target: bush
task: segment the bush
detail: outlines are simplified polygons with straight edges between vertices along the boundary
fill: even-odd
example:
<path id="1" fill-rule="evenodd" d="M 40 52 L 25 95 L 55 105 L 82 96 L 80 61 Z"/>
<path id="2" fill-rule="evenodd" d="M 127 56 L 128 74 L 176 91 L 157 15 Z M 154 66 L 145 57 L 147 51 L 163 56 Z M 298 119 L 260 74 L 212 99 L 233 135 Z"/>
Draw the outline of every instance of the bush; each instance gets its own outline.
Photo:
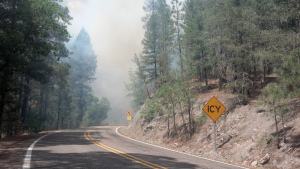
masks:
<path id="1" fill-rule="evenodd" d="M 202 111 L 201 116 L 196 118 L 194 121 L 194 122 L 198 124 L 201 123 L 201 124 L 206 123 L 207 119 L 207 117 L 206 113 Z"/>
<path id="2" fill-rule="evenodd" d="M 160 110 L 160 106 L 151 101 L 147 101 L 146 104 L 145 108 L 141 111 L 141 115 L 145 120 L 145 121 L 149 122 L 156 117 L 156 116 Z"/>

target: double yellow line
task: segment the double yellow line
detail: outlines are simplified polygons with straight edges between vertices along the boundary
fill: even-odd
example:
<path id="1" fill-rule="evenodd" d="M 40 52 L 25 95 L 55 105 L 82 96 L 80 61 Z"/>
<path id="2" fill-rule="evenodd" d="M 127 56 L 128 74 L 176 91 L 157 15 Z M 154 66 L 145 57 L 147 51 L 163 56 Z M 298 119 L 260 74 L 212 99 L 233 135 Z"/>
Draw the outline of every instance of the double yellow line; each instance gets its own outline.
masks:
<path id="1" fill-rule="evenodd" d="M 154 169 L 159 168 L 166 169 L 166 168 L 156 164 L 146 161 L 131 155 L 115 149 L 105 145 L 98 141 L 94 139 L 90 136 L 90 132 L 93 130 L 87 130 L 84 134 L 85 138 L 90 141 L 94 144 L 100 147 L 113 153 L 123 157 L 127 159 L 140 164 Z"/>

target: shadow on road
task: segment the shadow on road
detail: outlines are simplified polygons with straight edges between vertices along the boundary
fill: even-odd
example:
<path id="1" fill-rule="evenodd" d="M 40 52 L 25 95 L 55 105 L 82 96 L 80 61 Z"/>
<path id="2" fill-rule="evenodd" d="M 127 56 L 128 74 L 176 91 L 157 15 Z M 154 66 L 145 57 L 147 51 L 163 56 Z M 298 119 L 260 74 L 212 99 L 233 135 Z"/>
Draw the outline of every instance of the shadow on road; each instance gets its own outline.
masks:
<path id="1" fill-rule="evenodd" d="M 149 167 L 136 163 L 130 160 L 110 152 L 101 152 L 99 151 L 79 153 L 53 153 L 49 150 L 43 151 L 34 151 L 32 165 L 31 163 L 32 168 L 48 168 L 46 169 L 53 168 L 94 168 L 101 169 L 99 168 L 108 169 L 113 168 L 120 169 L 127 168 L 125 169 L 132 168 L 149 168 Z M 161 156 L 157 156 L 140 154 L 128 154 L 134 156 L 152 163 L 154 163 L 167 168 L 179 168 L 184 169 L 184 168 L 188 169 L 201 168 L 205 169 L 206 167 L 197 166 L 193 164 L 191 164 L 180 162 L 173 158 Z"/>
<path id="2" fill-rule="evenodd" d="M 60 132 L 54 133 L 52 134 L 56 136 L 55 137 L 51 136 L 48 136 L 42 139 L 42 141 L 39 141 L 36 146 L 41 147 L 45 147 L 61 145 L 60 146 L 66 145 L 70 146 L 71 145 L 85 145 L 92 144 L 91 142 L 86 140 L 83 134 L 88 129 L 75 129 L 73 130 L 64 130 Z M 98 135 L 101 138 L 105 139 L 101 134 L 100 132 Z"/>
<path id="3" fill-rule="evenodd" d="M 79 129 L 75 130 L 71 130 L 55 133 L 44 138 L 36 144 L 32 155 L 32 159 L 31 164 L 32 168 L 92 168 L 103 168 L 107 169 L 112 168 L 120 169 L 125 168 L 150 168 L 144 165 L 139 164 L 131 160 L 96 146 L 90 141 L 86 140 L 83 134 L 87 129 Z M 196 165 L 178 161 L 177 159 L 170 157 L 161 156 L 153 155 L 147 155 L 147 152 L 141 154 L 133 153 L 129 153 L 127 154 L 149 162 L 168 168 L 190 168 L 188 169 L 202 168 Z M 101 128 L 94 131 L 94 135 L 96 139 L 108 139 L 103 136 L 108 132 L 110 136 L 116 133 L 110 133 L 113 131 L 105 128 Z"/>

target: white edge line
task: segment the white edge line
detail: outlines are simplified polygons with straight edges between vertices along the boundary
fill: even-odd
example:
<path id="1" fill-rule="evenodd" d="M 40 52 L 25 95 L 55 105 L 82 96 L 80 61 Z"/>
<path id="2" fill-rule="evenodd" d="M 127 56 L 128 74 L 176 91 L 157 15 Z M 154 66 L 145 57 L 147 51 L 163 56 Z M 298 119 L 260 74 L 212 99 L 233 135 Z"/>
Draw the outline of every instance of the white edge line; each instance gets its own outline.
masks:
<path id="1" fill-rule="evenodd" d="M 170 149 L 163 147 L 162 147 L 155 145 L 144 142 L 137 140 L 131 138 L 123 135 L 118 132 L 118 129 L 122 127 L 121 126 L 116 128 L 116 133 L 121 136 L 134 141 L 148 145 L 163 149 L 175 152 L 186 155 L 202 159 L 215 162 L 227 165 L 236 167 L 244 169 L 250 169 L 248 168 L 247 168 L 231 164 L 219 161 L 218 161 L 211 159 L 198 156 L 182 152 Z"/>
<path id="2" fill-rule="evenodd" d="M 32 153 L 33 148 L 38 141 L 47 136 L 51 134 L 52 134 L 54 133 L 49 133 L 47 134 L 43 136 L 42 136 L 33 142 L 27 150 L 24 160 L 24 162 L 22 168 L 23 169 L 30 169 L 30 165 Z"/>

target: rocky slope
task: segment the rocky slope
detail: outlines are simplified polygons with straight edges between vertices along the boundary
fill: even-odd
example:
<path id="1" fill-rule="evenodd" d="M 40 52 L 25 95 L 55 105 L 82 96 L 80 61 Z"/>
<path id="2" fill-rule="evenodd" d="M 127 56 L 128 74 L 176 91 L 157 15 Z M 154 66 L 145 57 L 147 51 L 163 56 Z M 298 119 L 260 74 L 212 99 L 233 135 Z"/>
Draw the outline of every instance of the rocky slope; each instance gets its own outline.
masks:
<path id="1" fill-rule="evenodd" d="M 195 133 L 190 139 L 188 134 L 186 125 L 183 125 L 181 116 L 177 113 L 176 118 L 176 122 L 177 130 L 172 129 L 170 137 L 168 139 L 167 130 L 167 115 L 158 116 L 149 123 L 145 122 L 138 112 L 135 115 L 129 126 L 121 128 L 121 133 L 135 139 L 176 150 L 193 154 L 208 158 L 253 168 L 276 168 L 293 169 L 300 168 L 300 113 L 298 113 L 300 109 L 300 99 L 295 99 L 287 101 L 290 105 L 291 109 L 284 117 L 286 134 L 286 140 L 285 144 L 282 139 L 278 150 L 276 146 L 274 118 L 268 108 L 260 106 L 257 102 L 257 97 L 252 99 L 249 104 L 245 105 L 237 104 L 236 96 L 222 91 L 220 92 L 215 88 L 206 93 L 200 94 L 193 113 L 195 124 Z M 213 121 L 200 110 L 212 96 L 216 96 L 228 109 L 217 121 L 217 151 L 214 151 Z M 282 137 L 283 131 L 281 123 L 278 124 L 280 131 L 279 133 Z M 174 120 L 170 118 L 171 128 Z M 189 119 L 185 116 L 185 123 Z"/>

